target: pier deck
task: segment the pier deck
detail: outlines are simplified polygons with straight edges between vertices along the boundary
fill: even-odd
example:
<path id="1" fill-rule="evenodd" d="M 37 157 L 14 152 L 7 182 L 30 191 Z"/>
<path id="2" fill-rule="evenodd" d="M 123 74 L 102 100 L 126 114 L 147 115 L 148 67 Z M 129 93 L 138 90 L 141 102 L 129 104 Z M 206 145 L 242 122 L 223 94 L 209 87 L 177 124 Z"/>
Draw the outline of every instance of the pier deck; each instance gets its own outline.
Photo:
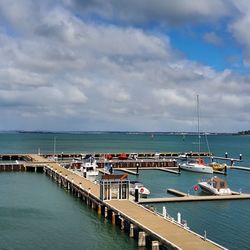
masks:
<path id="1" fill-rule="evenodd" d="M 179 197 L 171 197 L 153 198 L 141 199 L 140 198 L 139 203 L 143 204 L 150 203 L 155 203 L 174 202 L 185 202 L 212 201 L 231 200 L 237 200 L 246 199 L 250 199 L 250 194 L 236 194 L 236 191 L 235 194 L 231 195 L 220 196 L 212 195 L 197 196 L 191 195 L 187 195 Z"/>
<path id="2" fill-rule="evenodd" d="M 68 181 L 77 185 L 81 188 L 86 190 L 90 189 L 91 196 L 95 197 L 98 202 L 101 202 L 112 210 L 120 214 L 131 222 L 138 226 L 156 238 L 162 243 L 164 243 L 172 249 L 193 249 L 191 250 L 200 249 L 222 249 L 224 248 L 208 240 L 204 240 L 203 237 L 183 228 L 183 227 L 174 223 L 169 220 L 162 217 L 146 209 L 140 205 L 132 201 L 128 200 L 111 200 L 103 202 L 99 199 L 100 195 L 100 186 L 88 180 L 61 166 L 55 162 L 50 162 L 45 165 L 52 170 L 67 178 Z M 34 164 L 42 164 L 46 161 L 43 157 L 36 155 L 29 155 L 33 160 Z"/>
<path id="3" fill-rule="evenodd" d="M 250 171 L 250 167 L 234 166 L 231 166 L 230 169 L 241 170 Z"/>
<path id="4" fill-rule="evenodd" d="M 205 241 L 203 238 L 198 235 L 191 233 L 187 230 L 186 230 L 172 222 L 161 217 L 156 214 L 151 212 L 140 206 L 130 201 L 122 200 L 124 201 L 116 200 L 111 200 L 106 203 L 119 213 L 126 217 L 131 221 L 143 228 L 146 232 L 151 234 L 158 238 L 161 238 L 175 245 L 177 249 L 190 249 L 194 250 L 207 249 L 222 249 L 209 241 Z"/>

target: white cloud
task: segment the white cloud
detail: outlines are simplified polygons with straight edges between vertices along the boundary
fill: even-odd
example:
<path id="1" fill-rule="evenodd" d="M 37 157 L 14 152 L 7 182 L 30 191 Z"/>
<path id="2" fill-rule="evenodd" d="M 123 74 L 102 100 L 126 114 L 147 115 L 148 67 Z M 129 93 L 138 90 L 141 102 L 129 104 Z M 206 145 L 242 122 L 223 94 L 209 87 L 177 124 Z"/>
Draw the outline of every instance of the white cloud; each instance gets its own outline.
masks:
<path id="1" fill-rule="evenodd" d="M 0 111 L 2 115 L 0 129 L 96 130 L 123 130 L 196 130 L 192 122 L 195 116 L 196 94 L 200 95 L 203 123 L 208 131 L 238 130 L 242 125 L 242 117 L 248 122 L 250 101 L 248 97 L 250 90 L 248 83 L 250 78 L 248 75 L 240 76 L 228 70 L 217 72 L 209 67 L 186 59 L 175 52 L 166 33 L 144 31 L 142 27 L 94 22 L 79 16 L 65 5 L 47 0 L 42 3 L 32 1 L 13 3 L 17 16 L 5 0 L 0 2 L 0 13 L 5 13 L 0 19 L 2 27 L 0 31 Z M 103 2 L 95 1 L 99 8 L 91 1 L 79 6 L 90 13 L 100 13 L 110 19 L 140 22 L 152 20 L 149 14 L 160 22 L 180 24 L 186 22 L 202 21 L 207 20 L 212 22 L 230 14 L 232 6 L 218 0 L 219 1 L 201 1 L 195 3 L 188 1 L 163 1 L 127 2 L 126 9 L 130 11 L 127 17 L 119 9 L 121 3 L 111 1 L 101 11 L 99 7 Z M 249 38 L 241 32 L 242 25 L 236 20 L 231 25 L 231 31 L 246 44 Z M 67 5 L 74 2 L 68 0 Z M 232 115 L 232 111 L 237 115 Z"/>

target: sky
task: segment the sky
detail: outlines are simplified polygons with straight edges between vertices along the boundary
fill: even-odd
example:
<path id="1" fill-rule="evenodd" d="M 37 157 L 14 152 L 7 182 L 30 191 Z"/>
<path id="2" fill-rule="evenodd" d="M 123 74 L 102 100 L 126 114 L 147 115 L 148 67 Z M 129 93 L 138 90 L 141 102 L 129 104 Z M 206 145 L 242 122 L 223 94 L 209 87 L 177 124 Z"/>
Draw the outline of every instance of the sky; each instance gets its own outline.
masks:
<path id="1" fill-rule="evenodd" d="M 0 0 L 0 130 L 87 131 L 167 131 L 184 132 L 197 130 L 196 96 L 199 95 L 200 129 L 207 132 L 236 132 L 250 129 L 250 5 L 248 0 L 180 0 L 176 1 L 166 0 L 47 0 L 40 1 L 28 0 Z"/>

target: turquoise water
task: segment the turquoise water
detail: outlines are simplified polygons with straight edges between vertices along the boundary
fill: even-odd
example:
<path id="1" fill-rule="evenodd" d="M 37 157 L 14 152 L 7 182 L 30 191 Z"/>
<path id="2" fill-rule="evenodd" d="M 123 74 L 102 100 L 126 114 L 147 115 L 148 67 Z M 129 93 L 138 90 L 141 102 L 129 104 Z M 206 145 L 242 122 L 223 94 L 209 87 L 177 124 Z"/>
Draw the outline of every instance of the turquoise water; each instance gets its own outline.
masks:
<path id="1" fill-rule="evenodd" d="M 60 188 L 48 178 L 42 174 L 28 173 L 0 173 L 0 184 L 1 195 L 0 204 L 0 249 L 33 249 L 32 244 L 38 249 L 90 249 L 132 249 L 136 248 L 136 242 L 130 239 L 117 228 L 112 226 L 109 222 L 102 218 L 98 218 L 97 214 L 83 204 L 79 200 Z M 56 149 L 57 153 L 90 152 L 121 152 L 125 151 L 132 152 L 147 151 L 154 152 L 179 151 L 198 151 L 197 136 L 186 136 L 184 141 L 182 136 L 174 135 L 155 135 L 153 139 L 147 134 L 69 134 L 3 133 L 0 136 L 0 153 L 36 153 L 40 147 L 41 153 L 52 153 L 54 149 L 54 138 L 56 138 Z M 189 228 L 203 235 L 205 229 L 208 238 L 230 249 L 250 249 L 250 219 L 250 200 L 240 201 L 226 201 L 160 204 L 154 205 L 158 212 L 162 212 L 162 206 L 166 206 L 168 212 L 171 216 L 176 218 L 177 212 L 181 212 L 183 219 L 187 220 Z M 173 188 L 194 194 L 194 186 L 204 175 L 184 172 L 180 175 L 176 175 L 159 171 L 140 171 L 139 179 L 151 190 L 151 197 L 168 196 L 166 189 Z M 214 154 L 223 156 L 226 151 L 229 157 L 238 158 L 239 154 L 243 155 L 243 162 L 236 165 L 250 166 L 250 136 L 213 135 L 208 137 L 209 145 Z M 250 172 L 235 170 L 229 170 L 228 175 L 219 177 L 225 178 L 233 190 L 250 193 Z M 208 151 L 206 142 L 203 137 L 201 150 Z M 130 175 L 130 179 L 137 178 Z"/>
<path id="2" fill-rule="evenodd" d="M 43 249 L 49 250 L 78 249 L 137 249 L 136 242 L 123 233 L 116 227 L 112 226 L 110 222 L 106 220 L 102 217 L 98 218 L 97 213 L 68 192 L 58 186 L 46 176 L 42 174 L 26 173 L 0 173 L 0 188 L 1 192 L 0 197 L 0 249 L 26 250 Z"/>

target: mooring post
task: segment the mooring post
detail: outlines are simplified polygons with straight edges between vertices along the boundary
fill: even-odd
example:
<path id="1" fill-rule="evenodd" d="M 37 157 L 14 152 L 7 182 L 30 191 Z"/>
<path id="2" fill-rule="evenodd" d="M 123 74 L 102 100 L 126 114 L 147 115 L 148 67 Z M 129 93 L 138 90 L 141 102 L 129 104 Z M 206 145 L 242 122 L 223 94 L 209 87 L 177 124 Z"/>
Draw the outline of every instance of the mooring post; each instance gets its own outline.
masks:
<path id="1" fill-rule="evenodd" d="M 167 207 L 163 206 L 163 210 L 162 214 L 163 212 L 163 217 L 166 218 L 166 208 Z"/>
<path id="2" fill-rule="evenodd" d="M 227 165 L 225 163 L 224 170 L 224 175 L 227 175 Z"/>
<path id="3" fill-rule="evenodd" d="M 180 225 L 181 223 L 181 213 L 179 211 L 177 214 L 177 221 Z"/>
<path id="4" fill-rule="evenodd" d="M 139 200 L 139 190 L 137 185 L 135 188 L 135 202 L 138 202 Z"/>
<path id="5" fill-rule="evenodd" d="M 139 233 L 138 242 L 138 246 L 141 247 L 145 247 L 146 245 L 146 233 L 142 231 L 140 232 Z"/>

